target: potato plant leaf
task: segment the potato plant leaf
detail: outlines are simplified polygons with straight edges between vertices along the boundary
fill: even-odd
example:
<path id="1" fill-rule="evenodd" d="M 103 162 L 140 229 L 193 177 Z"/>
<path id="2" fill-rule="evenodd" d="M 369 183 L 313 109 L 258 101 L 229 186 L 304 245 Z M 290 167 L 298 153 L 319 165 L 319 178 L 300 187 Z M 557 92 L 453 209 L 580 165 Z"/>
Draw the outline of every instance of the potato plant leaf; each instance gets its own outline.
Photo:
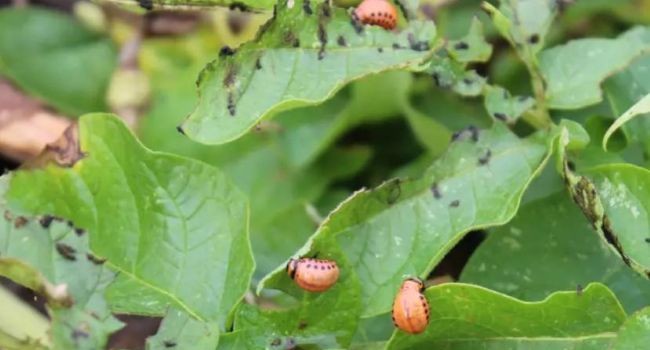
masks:
<path id="1" fill-rule="evenodd" d="M 430 55 L 430 47 L 435 37 L 435 28 L 432 22 L 412 21 L 398 33 L 387 31 L 380 27 L 359 25 L 344 9 L 330 7 L 328 2 L 296 1 L 282 1 L 278 4 L 274 18 L 263 27 L 256 40 L 245 44 L 236 50 L 223 48 L 219 58 L 206 66 L 198 78 L 199 101 L 195 110 L 183 123 L 182 128 L 189 137 L 196 141 L 209 144 L 220 144 L 236 139 L 274 112 L 322 102 L 330 97 L 345 84 L 366 75 L 399 68 L 415 67 Z"/>
<path id="2" fill-rule="evenodd" d="M 341 269 L 341 274 L 336 284 L 324 293 L 300 293 L 295 285 L 291 284 L 295 295 L 299 295 L 297 306 L 284 310 L 261 310 L 249 305 L 241 305 L 236 315 L 234 323 L 234 331 L 223 335 L 220 340 L 219 349 L 249 349 L 268 348 L 273 349 L 294 348 L 343 349 L 348 347 L 357 327 L 362 307 L 360 297 L 359 282 L 354 272 L 346 269 Z M 335 260 L 341 266 L 350 266 L 341 250 L 331 249 L 318 255 L 319 258 Z"/>
<path id="3" fill-rule="evenodd" d="M 48 311 L 51 317 L 51 325 L 49 333 L 52 346 L 57 349 L 85 349 L 92 350 L 104 347 L 110 334 L 122 327 L 121 323 L 113 317 L 105 301 L 104 294 L 106 287 L 115 278 L 115 274 L 102 264 L 102 260 L 89 250 L 87 233 L 60 219 L 49 216 L 35 217 L 18 215 L 4 206 L 0 206 L 4 214 L 0 221 L 0 274 L 35 291 L 47 300 Z"/>
<path id="4" fill-rule="evenodd" d="M 510 42 L 511 46 L 515 49 L 519 56 L 529 65 L 536 66 L 537 62 L 536 54 L 543 48 L 545 41 L 546 35 L 557 12 L 557 1 L 553 0 L 500 0 L 500 5 L 498 9 L 487 2 L 483 2 L 483 8 L 491 18 L 496 28 L 500 35 Z"/>
<path id="5" fill-rule="evenodd" d="M 119 119 L 111 115 L 93 114 L 80 117 L 78 139 L 69 137 L 67 147 L 50 148 L 54 156 L 76 156 L 76 162 L 68 168 L 49 163 L 45 168 L 18 171 L 12 177 L 7 195 L 9 203 L 20 209 L 39 214 L 49 213 L 72 220 L 90 233 L 90 249 L 120 275 L 107 294 L 118 298 L 109 300 L 114 311 L 129 313 L 162 314 L 168 305 L 179 307 L 196 319 L 215 321 L 223 328 L 234 305 L 241 299 L 249 284 L 254 267 L 248 235 L 248 205 L 246 199 L 219 170 L 200 162 L 168 154 L 152 152 L 142 146 Z"/>
<path id="6" fill-rule="evenodd" d="M 449 54 L 455 61 L 463 63 L 478 62 L 484 62 L 488 61 L 492 53 L 492 46 L 486 42 L 484 35 L 483 24 L 476 16 L 472 21 L 471 26 L 467 35 L 461 39 L 448 41 L 447 48 Z"/>
<path id="7" fill-rule="evenodd" d="M 515 123 L 525 112 L 534 106 L 535 101 L 532 97 L 524 96 L 512 96 L 508 90 L 498 86 L 486 86 L 484 93 L 484 101 L 485 107 L 489 115 L 495 119 L 510 124 Z"/>
<path id="8" fill-rule="evenodd" d="M 0 73 L 7 76 L 27 92 L 43 100 L 68 115 L 75 116 L 86 113 L 106 111 L 105 94 L 112 72 L 117 62 L 117 53 L 110 40 L 90 31 L 68 16 L 57 11 L 48 10 L 37 7 L 5 8 L 0 11 Z"/>
<path id="9" fill-rule="evenodd" d="M 594 228 L 598 233 L 621 258 L 626 264 L 645 277 L 650 279 L 650 240 L 647 233 L 650 229 L 649 213 L 650 209 L 649 195 L 650 187 L 650 171 L 627 163 L 604 164 L 576 172 L 572 169 L 570 161 L 564 159 L 564 174 L 568 188 L 575 203 L 579 206 Z"/>
<path id="10" fill-rule="evenodd" d="M 426 73 L 431 74 L 435 84 L 439 87 L 446 89 L 450 89 L 462 96 L 467 97 L 479 96 L 483 91 L 486 82 L 486 78 L 482 77 L 474 70 L 467 70 L 466 65 L 455 60 L 450 57 L 440 54 L 433 57 L 425 71 Z"/>
<path id="11" fill-rule="evenodd" d="M 595 283 L 586 287 L 583 291 L 557 292 L 538 302 L 524 302 L 477 286 L 461 284 L 444 284 L 428 288 L 425 294 L 430 305 L 430 322 L 425 332 L 418 335 L 409 335 L 396 330 L 385 349 L 474 349 L 481 348 L 506 349 L 564 349 L 568 348 L 591 349 L 607 349 L 618 329 L 625 320 L 625 314 L 613 293 L 603 285 Z"/>
<path id="12" fill-rule="evenodd" d="M 650 49 L 650 28 L 638 27 L 627 31 L 615 39 L 609 39 L 593 38 L 574 40 L 566 44 L 545 50 L 539 54 L 541 72 L 547 84 L 546 97 L 550 109 L 577 109 L 598 103 L 602 100 L 600 84 L 609 76 L 629 65 L 632 61 Z"/>
<path id="13" fill-rule="evenodd" d="M 618 117 L 622 115 L 650 93 L 650 55 L 646 54 L 636 60 L 624 70 L 607 79 L 603 85 L 603 89 L 606 97 L 605 101 L 610 108 L 613 116 Z M 626 121 L 621 127 L 623 131 L 629 140 L 639 142 L 643 145 L 646 152 L 650 151 L 650 118 L 647 118 L 648 114 Z"/>
<path id="14" fill-rule="evenodd" d="M 617 119 L 608 129 L 605 134 L 602 141 L 602 146 L 604 150 L 607 150 L 607 143 L 612 134 L 620 128 L 626 123 L 638 116 L 650 113 L 650 94 L 648 94 L 631 107 L 624 113 L 620 116 Z"/>
<path id="15" fill-rule="evenodd" d="M 445 154 L 431 166 L 423 177 L 413 180 L 391 180 L 375 189 L 358 191 L 329 215 L 309 241 L 296 255 L 323 254 L 331 250 L 341 249 L 350 265 L 342 265 L 342 271 L 352 271 L 361 282 L 363 315 L 367 317 L 387 312 L 390 308 L 394 294 L 405 276 L 426 276 L 450 249 L 470 230 L 503 224 L 514 216 L 524 190 L 549 158 L 549 141 L 555 138 L 543 133 L 525 139 L 520 139 L 499 123 L 488 130 L 466 129 L 455 136 L 456 140 Z M 267 277 L 260 287 L 282 289 L 291 292 L 291 281 L 281 267 Z"/>
<path id="16" fill-rule="evenodd" d="M 463 270 L 460 280 L 466 283 L 473 283 L 526 301 L 541 300 L 556 291 L 581 288 L 592 282 L 599 282 L 608 286 L 616 295 L 627 311 L 633 312 L 645 306 L 650 298 L 650 286 L 646 280 L 627 267 L 615 253 L 610 250 L 606 243 L 594 234 L 587 221 L 566 192 L 563 191 L 523 205 L 514 219 L 506 225 L 491 230 L 487 238 L 474 253 Z"/>

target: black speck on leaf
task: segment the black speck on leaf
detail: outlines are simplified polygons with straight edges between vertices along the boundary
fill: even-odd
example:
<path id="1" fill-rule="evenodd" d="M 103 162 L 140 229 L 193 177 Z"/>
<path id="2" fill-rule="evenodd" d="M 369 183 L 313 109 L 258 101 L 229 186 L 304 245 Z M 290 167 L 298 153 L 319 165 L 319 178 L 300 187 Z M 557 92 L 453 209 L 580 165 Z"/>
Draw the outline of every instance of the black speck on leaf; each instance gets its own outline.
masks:
<path id="1" fill-rule="evenodd" d="M 449 206 L 453 208 L 459 207 L 460 203 L 460 201 L 459 200 L 455 200 L 451 202 L 450 202 Z"/>
<path id="2" fill-rule="evenodd" d="M 42 227 L 47 229 L 50 226 L 54 219 L 54 217 L 50 215 L 44 215 L 39 221 L 39 222 Z"/>
<path id="3" fill-rule="evenodd" d="M 18 216 L 17 218 L 16 216 L 14 223 L 14 227 L 17 229 L 24 227 L 28 222 L 28 220 L 26 217 L 22 216 Z"/>
<path id="4" fill-rule="evenodd" d="M 220 49 L 219 56 L 222 57 L 231 56 L 235 54 L 236 52 L 237 51 L 233 49 L 228 46 L 224 46 Z"/>
<path id="5" fill-rule="evenodd" d="M 64 243 L 59 242 L 57 243 L 56 243 L 55 247 L 58 253 L 65 259 L 71 261 L 75 261 L 76 259 L 76 250 L 72 247 Z"/>
<path id="6" fill-rule="evenodd" d="M 537 34 L 533 34 L 528 38 L 528 42 L 533 45 L 538 43 L 540 39 L 539 35 Z"/>
<path id="7" fill-rule="evenodd" d="M 175 342 L 171 340 L 165 340 L 163 343 L 163 345 L 167 348 L 171 348 L 176 346 L 177 345 L 176 342 Z"/>
<path id="8" fill-rule="evenodd" d="M 508 119 L 506 115 L 503 113 L 497 112 L 493 114 L 494 118 L 500 120 L 504 122 L 506 122 Z"/>
<path id="9" fill-rule="evenodd" d="M 457 50 L 465 50 L 469 49 L 469 45 L 465 42 L 461 41 L 454 45 L 454 48 Z"/>
<path id="10" fill-rule="evenodd" d="M 304 0 L 303 3 L 303 11 L 306 13 L 304 14 L 310 15 L 313 13 L 310 2 L 310 0 Z"/>

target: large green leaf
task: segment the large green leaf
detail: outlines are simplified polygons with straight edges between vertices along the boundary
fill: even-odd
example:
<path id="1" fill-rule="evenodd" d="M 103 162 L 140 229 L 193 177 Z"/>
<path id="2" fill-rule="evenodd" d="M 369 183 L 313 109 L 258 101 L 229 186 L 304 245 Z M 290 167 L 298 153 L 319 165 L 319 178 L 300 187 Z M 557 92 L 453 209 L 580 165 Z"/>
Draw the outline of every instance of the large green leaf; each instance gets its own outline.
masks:
<path id="1" fill-rule="evenodd" d="M 242 46 L 234 52 L 225 48 L 218 59 L 207 65 L 200 75 L 198 82 L 200 99 L 194 112 L 187 118 L 182 127 L 185 133 L 191 138 L 202 143 L 215 144 L 224 143 L 239 137 L 273 112 L 323 102 L 331 96 L 346 83 L 367 75 L 393 69 L 413 67 L 430 55 L 429 48 L 435 37 L 435 28 L 431 22 L 413 21 L 398 34 L 376 26 L 363 27 L 351 20 L 350 15 L 343 9 L 330 7 L 328 2 L 312 2 L 295 1 L 290 8 L 285 0 L 278 4 L 275 17 L 262 29 L 258 39 Z"/>
<path id="2" fill-rule="evenodd" d="M 542 133 L 526 139 L 519 139 L 504 126 L 496 123 L 490 130 L 480 131 L 473 129 L 464 130 L 457 136 L 457 140 L 443 156 L 430 167 L 424 176 L 416 180 L 392 180 L 373 190 L 363 190 L 356 193 L 330 214 L 307 244 L 296 255 L 320 253 L 341 249 L 351 265 L 342 265 L 342 270 L 354 273 L 361 282 L 364 317 L 388 312 L 395 292 L 405 275 L 426 276 L 463 235 L 470 230 L 502 224 L 514 216 L 524 190 L 548 158 L 548 135 Z M 291 290 L 292 283 L 281 268 L 266 278 L 263 287 Z"/>
<path id="3" fill-rule="evenodd" d="M 647 253 L 650 240 L 647 234 L 650 224 L 649 214 L 650 206 L 648 202 L 650 185 L 650 171 L 627 163 L 601 165 L 577 172 L 572 169 L 570 160 L 563 159 L 564 175 L 573 200 L 577 203 L 594 228 L 599 234 L 622 259 L 626 264 L 645 277 L 650 278 L 650 257 Z"/>
<path id="4" fill-rule="evenodd" d="M 614 39 L 608 39 L 592 38 L 575 40 L 563 45 L 552 48 L 541 52 L 539 56 L 541 71 L 547 84 L 546 97 L 549 107 L 555 109 L 576 109 L 599 103 L 602 99 L 600 85 L 605 78 L 626 67 L 634 59 L 650 49 L 650 28 L 640 27 L 631 30 Z"/>
<path id="5" fill-rule="evenodd" d="M 52 320 L 49 332 L 51 343 L 56 349 L 85 349 L 92 350 L 104 347 L 110 334 L 122 327 L 121 323 L 112 316 L 104 297 L 106 287 L 115 278 L 115 273 L 106 268 L 93 254 L 88 248 L 88 233 L 60 220 L 48 216 L 42 218 L 18 216 L 4 206 L 0 206 L 4 214 L 0 222 L 0 274 L 43 295 L 48 303 L 48 311 Z M 11 318 L 20 316 L 4 315 Z"/>
<path id="6" fill-rule="evenodd" d="M 646 308 L 631 316 L 623 325 L 620 330 L 617 338 L 611 348 L 613 350 L 631 350 L 642 349 L 650 343 L 650 308 Z"/>
<path id="7" fill-rule="evenodd" d="M 525 302 L 476 286 L 460 284 L 445 284 L 428 288 L 425 294 L 430 305 L 430 322 L 425 332 L 418 335 L 409 335 L 396 330 L 386 349 L 575 349 L 607 349 L 618 329 L 625 319 L 625 314 L 614 295 L 605 287 L 599 284 L 591 284 L 581 292 L 558 292 L 539 302 Z"/>
<path id="8" fill-rule="evenodd" d="M 42 169 L 18 171 L 12 178 L 7 198 L 18 207 L 36 213 L 50 213 L 70 219 L 90 232 L 90 246 L 94 253 L 107 260 L 107 264 L 120 274 L 110 288 L 109 295 L 112 310 L 126 313 L 161 314 L 168 305 L 174 305 L 200 320 L 212 320 L 224 327 L 230 310 L 241 299 L 249 284 L 254 267 L 248 237 L 248 206 L 245 198 L 220 171 L 203 163 L 167 154 L 152 152 L 142 146 L 120 120 L 110 115 L 92 114 L 81 117 L 79 127 L 79 151 L 74 143 L 65 148 L 55 148 L 60 152 L 86 155 L 68 169 L 51 164 Z"/>
<path id="9" fill-rule="evenodd" d="M 6 8 L 0 11 L 0 73 L 11 78 L 23 89 L 57 108 L 62 112 L 74 117 L 84 113 L 106 111 L 105 95 L 111 74 L 117 62 L 117 53 L 108 39 L 89 31 L 70 17 L 59 12 L 32 7 L 25 8 Z"/>
<path id="10" fill-rule="evenodd" d="M 601 282 L 611 288 L 628 311 L 632 312 L 649 304 L 650 296 L 650 284 L 643 278 L 629 269 L 607 245 L 595 235 L 579 209 L 574 205 L 566 192 L 560 192 L 524 205 L 509 224 L 492 230 L 487 238 L 473 254 L 463 271 L 460 279 L 462 282 L 473 283 L 525 300 L 540 300 L 558 290 L 568 290 L 585 286 L 591 282 Z"/>
<path id="11" fill-rule="evenodd" d="M 320 105 L 300 108 L 279 114 L 273 122 L 261 126 L 259 130 L 226 145 L 208 146 L 192 142 L 178 133 L 175 128 L 181 117 L 189 113 L 196 99 L 194 77 L 211 51 L 209 36 L 200 33 L 178 40 L 158 40 L 146 43 L 142 55 L 143 69 L 151 78 L 153 90 L 152 108 L 139 129 L 144 143 L 153 148 L 200 159 L 221 168 L 249 198 L 251 209 L 251 239 L 256 262 L 256 279 L 261 278 L 300 246 L 313 230 L 314 224 L 305 211 L 305 205 L 316 200 L 331 181 L 350 175 L 362 168 L 370 156 L 367 148 L 326 151 L 342 132 L 361 122 L 382 120 L 399 111 L 394 100 L 401 101 L 402 93 L 395 97 L 397 89 L 405 95 L 410 82 L 410 76 L 404 72 L 388 72 L 357 81 L 330 100 Z M 373 96 L 383 99 L 375 108 L 361 108 L 364 101 L 372 100 Z"/>

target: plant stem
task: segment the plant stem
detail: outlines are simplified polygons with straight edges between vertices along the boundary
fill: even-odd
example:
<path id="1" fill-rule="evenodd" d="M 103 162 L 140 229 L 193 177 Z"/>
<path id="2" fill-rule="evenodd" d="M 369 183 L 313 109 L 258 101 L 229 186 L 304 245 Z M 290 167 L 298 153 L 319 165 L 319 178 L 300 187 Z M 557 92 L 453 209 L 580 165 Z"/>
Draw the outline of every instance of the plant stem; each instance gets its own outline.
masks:
<path id="1" fill-rule="evenodd" d="M 545 88 L 543 79 L 539 71 L 535 65 L 520 54 L 526 66 L 531 77 L 531 82 L 536 104 L 534 108 L 522 117 L 529 124 L 537 129 L 546 129 L 554 124 L 551 118 L 547 108 L 545 96 Z"/>

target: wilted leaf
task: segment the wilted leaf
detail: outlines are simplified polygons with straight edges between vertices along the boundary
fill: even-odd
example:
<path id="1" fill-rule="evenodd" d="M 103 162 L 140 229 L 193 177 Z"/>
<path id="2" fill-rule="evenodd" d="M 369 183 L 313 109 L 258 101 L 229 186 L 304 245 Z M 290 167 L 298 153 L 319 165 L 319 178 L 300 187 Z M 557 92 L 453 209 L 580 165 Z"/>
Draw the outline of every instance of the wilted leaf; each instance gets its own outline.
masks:
<path id="1" fill-rule="evenodd" d="M 608 246 L 594 234 L 589 222 L 584 217 L 565 191 L 523 205 L 517 215 L 509 224 L 492 230 L 486 239 L 473 254 L 463 271 L 461 278 L 461 282 L 474 283 L 528 301 L 543 299 L 557 290 L 568 290 L 581 288 L 592 282 L 600 282 L 607 285 L 616 295 L 628 311 L 632 312 L 646 306 L 650 297 L 650 286 L 646 280 L 628 268 Z"/>
<path id="2" fill-rule="evenodd" d="M 161 314 L 167 305 L 174 305 L 196 318 L 215 321 L 224 328 L 230 310 L 241 298 L 248 287 L 254 267 L 248 239 L 248 206 L 245 198 L 226 178 L 222 172 L 203 163 L 171 155 L 149 151 L 135 139 L 121 121 L 111 115 L 93 114 L 80 118 L 80 151 L 85 156 L 70 168 L 61 168 L 52 164 L 42 169 L 19 171 L 11 178 L 8 200 L 18 207 L 36 213 L 50 213 L 69 219 L 90 232 L 90 247 L 97 256 L 108 260 L 107 265 L 119 272 L 117 280 L 109 289 L 111 308 L 124 313 Z"/>
<path id="3" fill-rule="evenodd" d="M 263 29 L 257 40 L 243 45 L 235 53 L 225 48 L 219 58 L 208 65 L 199 76 L 199 102 L 196 109 L 183 124 L 183 129 L 190 138 L 203 143 L 212 144 L 224 143 L 239 137 L 273 112 L 324 102 L 346 83 L 367 75 L 398 68 L 414 67 L 430 55 L 429 48 L 435 36 L 435 28 L 431 22 L 413 21 L 398 34 L 373 26 L 364 27 L 352 21 L 350 15 L 343 9 L 330 7 L 329 3 L 312 3 L 298 0 L 289 8 L 286 1 L 279 2 L 276 16 Z"/>
<path id="4" fill-rule="evenodd" d="M 372 316 L 389 311 L 395 291 L 406 275 L 426 276 L 431 270 L 464 234 L 471 230 L 505 223 L 514 215 L 524 190 L 548 158 L 547 135 L 541 134 L 522 140 L 513 135 L 505 126 L 498 124 L 489 130 L 467 129 L 457 135 L 458 141 L 450 147 L 449 151 L 431 166 L 422 178 L 415 180 L 392 180 L 373 190 L 359 191 L 331 213 L 311 239 L 296 255 L 323 253 L 333 249 L 342 249 L 351 265 L 341 265 L 343 270 L 353 270 L 361 282 L 364 316 Z M 263 287 L 287 290 L 292 283 L 283 271 L 279 269 L 267 277 Z"/>
<path id="5" fill-rule="evenodd" d="M 633 59 L 650 50 L 650 28 L 639 27 L 631 30 L 614 39 L 603 39 L 593 38 L 574 40 L 566 44 L 543 51 L 539 56 L 541 72 L 547 84 L 546 98 L 550 108 L 557 109 L 576 109 L 599 103 L 602 99 L 600 85 L 603 80 L 617 71 L 626 67 Z"/>
<path id="6" fill-rule="evenodd" d="M 599 284 L 591 284 L 580 293 L 572 292 L 556 292 L 543 301 L 535 302 L 523 302 L 504 295 L 476 286 L 460 284 L 441 284 L 427 289 L 425 294 L 431 306 L 429 325 L 424 333 L 417 335 L 409 335 L 396 330 L 386 349 L 475 349 L 479 348 L 502 349 L 564 349 L 568 348 L 591 349 L 607 349 L 614 337 L 616 332 L 625 319 L 625 314 L 614 295 L 605 287 Z"/>
<path id="7" fill-rule="evenodd" d="M 56 11 L 47 10 L 36 7 L 6 8 L 0 11 L 0 72 L 14 80 L 22 89 L 52 105 L 64 113 L 75 117 L 84 113 L 106 111 L 105 94 L 110 77 L 117 61 L 117 53 L 108 39 L 89 31 L 70 17 Z"/>
<path id="8" fill-rule="evenodd" d="M 627 163 L 601 165 L 576 173 L 569 168 L 569 163 L 565 161 L 564 172 L 573 200 L 577 203 L 594 228 L 599 234 L 622 259 L 626 264 L 645 277 L 650 278 L 650 257 L 647 253 L 650 240 L 647 233 L 650 229 L 650 222 L 648 214 L 650 207 L 648 201 L 650 197 L 650 171 Z"/>

